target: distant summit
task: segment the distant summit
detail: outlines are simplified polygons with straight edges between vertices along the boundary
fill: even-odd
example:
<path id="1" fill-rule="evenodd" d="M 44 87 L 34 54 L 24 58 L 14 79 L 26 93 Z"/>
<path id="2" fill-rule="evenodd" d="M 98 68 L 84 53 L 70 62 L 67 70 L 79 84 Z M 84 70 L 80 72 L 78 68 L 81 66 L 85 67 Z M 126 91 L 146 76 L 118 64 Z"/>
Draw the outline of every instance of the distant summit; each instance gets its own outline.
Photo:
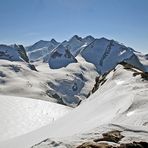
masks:
<path id="1" fill-rule="evenodd" d="M 22 61 L 29 62 L 29 59 L 26 52 L 25 47 L 24 49 L 23 45 L 19 45 L 13 44 L 15 45 L 9 45 L 11 46 L 5 45 L 0 45 L 0 59 L 5 59 L 11 61 Z"/>
<path id="2" fill-rule="evenodd" d="M 59 68 L 66 67 L 68 64 L 77 62 L 77 61 L 74 56 L 73 56 L 69 50 L 70 49 L 68 49 L 61 44 L 59 45 L 54 49 L 52 51 L 50 55 L 48 63 L 49 63 L 50 68 L 56 69 Z"/>
<path id="3" fill-rule="evenodd" d="M 142 59 L 148 59 L 148 55 L 140 55 L 140 53 L 131 48 L 119 43 L 119 42 L 112 40 L 107 39 L 103 37 L 99 39 L 89 35 L 85 37 L 81 37 L 77 35 L 73 35 L 69 40 L 65 40 L 61 43 L 56 41 L 55 39 L 51 39 L 50 41 L 41 40 L 32 45 L 25 48 L 22 46 L 14 45 L 10 46 L 4 45 L 0 45 L 0 54 L 1 58 L 6 59 L 18 61 L 19 60 L 24 60 L 28 62 L 35 62 L 39 61 L 41 62 L 48 63 L 50 68 L 53 69 L 59 69 L 63 67 L 65 67 L 72 63 L 77 63 L 77 59 L 81 56 L 83 58 L 88 62 L 94 65 L 99 73 L 103 74 L 115 68 L 118 63 L 125 62 L 134 65 L 139 69 L 143 71 L 148 71 L 146 66 L 146 69 L 145 67 L 145 63 L 139 61 L 145 61 Z"/>

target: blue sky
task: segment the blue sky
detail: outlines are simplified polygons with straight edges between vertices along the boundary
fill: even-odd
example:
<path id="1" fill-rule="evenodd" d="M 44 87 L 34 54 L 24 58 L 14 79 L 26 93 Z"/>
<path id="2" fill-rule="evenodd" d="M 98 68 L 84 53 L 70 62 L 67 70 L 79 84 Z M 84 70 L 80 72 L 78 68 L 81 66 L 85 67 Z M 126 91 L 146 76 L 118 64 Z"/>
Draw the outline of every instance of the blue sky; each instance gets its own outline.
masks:
<path id="1" fill-rule="evenodd" d="M 68 39 L 75 34 L 77 34 L 82 37 L 90 34 L 97 38 L 104 37 L 116 40 L 128 46 L 135 48 L 135 49 L 143 52 L 148 53 L 148 0 L 0 0 L 0 43 L 8 43 L 6 44 L 16 43 L 28 45 L 33 43 L 41 39 L 48 40 L 54 38 L 60 41 Z"/>

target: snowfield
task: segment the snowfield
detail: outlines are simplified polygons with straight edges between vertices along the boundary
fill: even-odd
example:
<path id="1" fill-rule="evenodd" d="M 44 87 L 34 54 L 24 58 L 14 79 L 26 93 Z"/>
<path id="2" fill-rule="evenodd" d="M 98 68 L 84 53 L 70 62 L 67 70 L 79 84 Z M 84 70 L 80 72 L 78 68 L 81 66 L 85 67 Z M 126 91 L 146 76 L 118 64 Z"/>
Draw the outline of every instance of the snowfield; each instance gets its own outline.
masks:
<path id="1" fill-rule="evenodd" d="M 82 58 L 78 58 L 79 62 L 80 63 L 74 63 L 67 66 L 67 68 L 55 69 L 57 70 L 50 69 L 47 63 L 35 63 L 35 65 L 38 70 L 39 71 L 34 71 L 29 69 L 25 63 L 21 62 L 13 62 L 5 60 L 1 60 L 0 65 L 0 93 L 4 95 L 8 95 L 26 97 L 43 100 L 54 102 L 57 102 L 61 104 L 65 104 L 69 106 L 77 106 L 81 99 L 82 100 L 86 98 L 89 92 L 92 88 L 95 82 L 95 77 L 99 75 L 98 74 L 96 69 L 94 65 L 90 63 L 88 63 Z"/>
<path id="2" fill-rule="evenodd" d="M 15 45 L 13 46 L 0 46 L 0 132 L 0 148 L 47 148 L 51 147 L 64 148 L 73 148 L 87 141 L 92 141 L 96 138 L 100 137 L 103 133 L 114 130 L 120 130 L 123 136 L 120 142 L 143 141 L 148 142 L 148 62 L 147 55 L 137 52 L 133 49 L 117 42 L 113 40 L 109 40 L 104 38 L 96 39 L 91 36 L 83 38 L 76 35 L 69 40 L 59 43 L 53 39 L 50 41 L 40 41 L 30 46 L 26 47 L 26 51 L 24 51 L 24 47 Z M 11 59 L 11 51 L 7 57 L 7 47 L 15 51 L 14 59 Z M 29 67 L 31 63 L 36 70 Z"/>
<path id="3" fill-rule="evenodd" d="M 48 137 L 55 140 L 60 141 L 65 141 L 70 144 L 75 144 L 79 143 L 83 138 L 88 139 L 92 136 L 94 132 L 100 134 L 100 133 L 110 129 L 122 129 L 125 137 L 122 141 L 129 141 L 130 139 L 139 140 L 143 140 L 148 141 L 148 129 L 147 125 L 148 121 L 148 112 L 147 108 L 148 104 L 148 84 L 147 80 L 142 80 L 140 76 L 133 77 L 133 71 L 123 69 L 123 66 L 116 66 L 116 72 L 112 71 L 106 78 L 107 80 L 105 84 L 100 87 L 100 89 L 90 96 L 87 100 L 82 102 L 82 104 L 58 120 L 57 120 L 52 124 L 48 125 L 28 134 L 19 137 L 3 143 L 2 142 L 0 146 L 4 147 L 8 147 L 8 148 L 12 146 L 16 148 L 18 147 L 25 148 L 30 147 L 40 141 L 47 139 Z M 35 147 L 37 148 L 44 147 L 46 148 L 46 143 L 48 146 L 49 142 L 45 143 L 44 142 Z"/>
<path id="4" fill-rule="evenodd" d="M 42 101 L 29 98 L 18 97 L 10 96 L 6 96 L 0 95 L 0 141 L 2 141 L 18 136 L 22 135 L 37 129 L 50 123 L 53 122 L 67 113 L 71 110 L 70 108 L 65 106 L 50 102 Z"/>

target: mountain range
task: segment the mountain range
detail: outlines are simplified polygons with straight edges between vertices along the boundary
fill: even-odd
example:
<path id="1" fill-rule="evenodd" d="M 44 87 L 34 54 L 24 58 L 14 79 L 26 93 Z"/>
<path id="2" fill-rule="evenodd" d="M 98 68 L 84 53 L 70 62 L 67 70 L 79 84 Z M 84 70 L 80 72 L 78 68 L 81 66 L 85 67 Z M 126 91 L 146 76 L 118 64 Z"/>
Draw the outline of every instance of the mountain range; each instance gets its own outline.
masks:
<path id="1" fill-rule="evenodd" d="M 59 42 L 54 39 L 47 41 L 41 40 L 32 45 L 26 47 L 22 45 L 0 45 L 0 109 L 0 133 L 2 133 L 0 137 L 0 147 L 5 148 L 30 148 L 28 147 L 36 148 L 59 147 L 67 148 L 76 147 L 85 142 L 91 142 L 97 138 L 102 134 L 111 131 L 120 131 L 123 137 L 117 142 L 109 143 L 105 140 L 107 144 L 117 146 L 121 143 L 137 141 L 143 141 L 148 142 L 148 119 L 147 115 L 148 99 L 148 56 L 122 44 L 114 40 L 110 40 L 105 38 L 95 38 L 91 36 L 81 37 L 75 35 L 68 40 Z"/>

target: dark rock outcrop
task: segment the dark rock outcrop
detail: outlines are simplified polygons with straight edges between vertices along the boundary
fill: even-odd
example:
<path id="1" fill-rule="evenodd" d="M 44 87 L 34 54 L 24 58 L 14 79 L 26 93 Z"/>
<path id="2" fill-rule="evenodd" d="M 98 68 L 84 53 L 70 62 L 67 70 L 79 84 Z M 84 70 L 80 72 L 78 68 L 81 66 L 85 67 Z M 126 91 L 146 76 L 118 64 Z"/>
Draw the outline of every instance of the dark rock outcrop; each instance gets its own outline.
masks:
<path id="1" fill-rule="evenodd" d="M 106 143 L 100 143 L 90 142 L 86 142 L 81 145 L 76 148 L 115 148 L 115 147 L 110 145 Z"/>
<path id="2" fill-rule="evenodd" d="M 105 133 L 102 134 L 103 138 L 99 138 L 94 140 L 94 142 L 105 141 L 113 142 L 117 143 L 125 136 L 121 135 L 121 131 L 115 130 L 116 131 L 112 131 Z"/>
<path id="3" fill-rule="evenodd" d="M 116 131 L 112 131 L 105 133 L 102 134 L 103 138 L 99 138 L 92 141 L 94 142 L 89 141 L 91 142 L 85 142 L 82 144 L 76 147 L 79 148 L 148 148 L 148 144 L 147 142 L 139 141 L 141 142 L 137 142 L 133 141 L 135 142 L 125 143 L 119 143 L 119 141 L 123 138 L 125 137 L 122 134 L 121 136 L 121 131 L 115 130 Z"/>
<path id="4" fill-rule="evenodd" d="M 114 145 L 103 142 L 101 143 L 90 142 L 86 142 L 77 147 L 78 148 L 148 148 L 148 143 L 146 142 L 136 142 L 128 143 L 120 144 L 119 146 L 114 144 Z"/>

